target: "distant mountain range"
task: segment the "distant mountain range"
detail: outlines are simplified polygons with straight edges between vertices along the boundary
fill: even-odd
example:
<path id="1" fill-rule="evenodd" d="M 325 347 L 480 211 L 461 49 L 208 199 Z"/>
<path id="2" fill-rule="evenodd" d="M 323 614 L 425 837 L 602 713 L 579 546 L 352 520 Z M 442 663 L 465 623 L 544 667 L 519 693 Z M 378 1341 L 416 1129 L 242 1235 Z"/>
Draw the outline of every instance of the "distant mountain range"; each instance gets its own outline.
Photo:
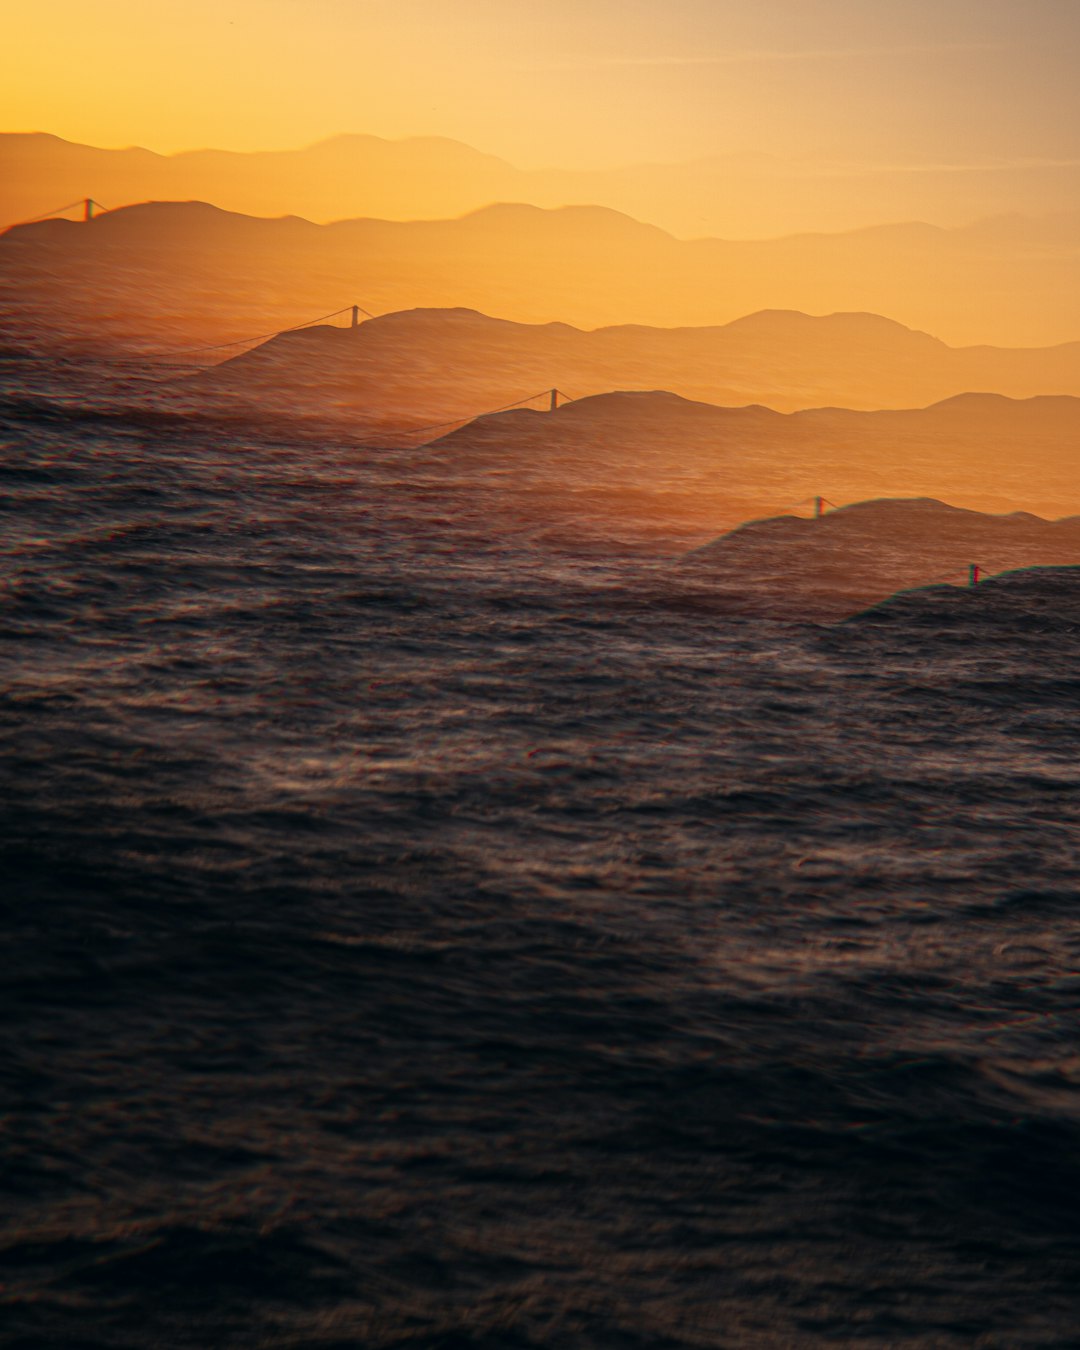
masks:
<path id="1" fill-rule="evenodd" d="M 968 509 L 997 512 L 1021 509 L 1051 518 L 1080 512 L 1080 476 L 1076 473 L 1080 434 L 1080 398 L 1050 396 L 1017 402 L 995 395 L 965 395 L 922 409 L 896 411 L 807 410 L 786 414 L 761 407 L 725 408 L 682 399 L 672 394 L 626 392 L 588 398 L 551 412 L 514 411 L 481 418 L 437 440 L 417 457 L 465 479 L 482 471 L 500 472 L 505 492 L 517 494 L 516 513 L 556 516 L 565 527 L 588 531 L 594 521 L 615 520 L 634 533 L 663 528 L 690 547 L 745 521 L 794 509 L 808 515 L 812 496 L 822 495 L 837 505 L 883 497 L 931 497 Z M 1015 563 L 992 556 L 969 558 L 993 570 Z M 576 483 L 572 496 L 559 490 L 567 480 Z"/>
<path id="2" fill-rule="evenodd" d="M 0 228 L 88 195 L 113 208 L 147 200 L 207 200 L 229 210 L 269 216 L 297 213 L 318 222 L 368 216 L 400 220 L 457 217 L 502 200 L 548 207 L 602 205 L 660 226 L 679 237 L 758 238 L 810 231 L 832 232 L 912 218 L 952 226 L 1015 211 L 1018 201 L 1033 215 L 1075 210 L 1080 200 L 1080 169 L 1075 163 L 1031 162 L 867 165 L 785 159 L 779 155 L 735 154 L 677 164 L 645 164 L 598 171 L 524 170 L 461 143 L 438 137 L 389 141 L 370 135 L 339 136 L 303 149 L 253 153 L 201 150 L 165 156 L 141 148 L 101 149 L 40 134 L 0 134 Z"/>
<path id="3" fill-rule="evenodd" d="M 784 311 L 761 312 L 720 327 L 667 329 L 624 325 L 585 332 L 565 324 L 527 325 L 488 317 L 471 310 L 421 310 L 384 315 L 354 329 L 320 326 L 286 333 L 199 376 L 199 387 L 207 393 L 237 395 L 288 411 L 347 416 L 358 426 L 401 428 L 479 413 L 552 386 L 578 397 L 619 389 L 662 389 L 704 402 L 733 405 L 759 403 L 783 411 L 826 405 L 866 409 L 920 407 L 975 389 L 1021 398 L 1057 393 L 1080 395 L 1080 342 L 1047 349 L 950 348 L 938 340 L 872 314 L 842 314 L 818 317 Z"/>
<path id="4" fill-rule="evenodd" d="M 421 307 L 471 307 L 526 323 L 562 321 L 586 328 L 633 322 L 667 327 L 715 325 L 761 309 L 795 309 L 810 313 L 878 312 L 956 345 L 991 342 L 1013 347 L 1073 341 L 1080 332 L 1080 232 L 1075 221 L 1002 220 L 954 231 L 911 225 L 747 243 L 712 240 L 685 242 L 610 210 L 583 207 L 548 212 L 529 206 L 493 206 L 459 220 L 405 223 L 363 220 L 321 226 L 296 218 L 270 220 L 232 214 L 202 203 L 151 203 L 110 213 L 88 224 L 57 221 L 21 227 L 0 236 L 0 305 L 11 323 L 85 343 L 122 341 L 169 346 L 225 340 L 283 328 L 357 301 L 373 313 Z"/>
<path id="5" fill-rule="evenodd" d="M 975 644 L 995 654 L 995 700 L 1030 699 L 1033 685 L 1054 677 L 1069 658 L 1076 632 L 1080 630 L 1080 566 L 1030 566 L 993 577 L 971 589 L 939 584 L 901 591 L 844 620 L 829 635 L 839 654 L 851 655 L 853 643 L 866 640 L 878 661 L 895 670 L 949 658 L 966 663 Z"/>
<path id="6" fill-rule="evenodd" d="M 684 566 L 711 583 L 717 604 L 730 612 L 827 621 L 848 615 L 900 590 L 946 581 L 958 586 L 968 583 L 972 564 L 998 572 L 1022 567 L 1080 564 L 1080 516 L 1050 521 L 1019 512 L 999 516 L 959 509 L 931 499 L 884 499 L 855 503 L 811 520 L 785 516 L 747 523 L 692 554 Z"/>

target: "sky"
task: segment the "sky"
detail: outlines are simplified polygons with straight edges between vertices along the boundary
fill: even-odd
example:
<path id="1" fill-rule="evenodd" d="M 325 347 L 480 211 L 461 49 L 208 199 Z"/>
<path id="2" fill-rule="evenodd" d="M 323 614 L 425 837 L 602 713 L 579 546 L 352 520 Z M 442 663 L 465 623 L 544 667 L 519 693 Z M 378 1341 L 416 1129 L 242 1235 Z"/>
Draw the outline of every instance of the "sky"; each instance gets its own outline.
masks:
<path id="1" fill-rule="evenodd" d="M 619 0 L 10 0 L 0 64 L 0 131 L 42 131 L 101 146 L 141 145 L 164 152 L 208 146 L 244 150 L 298 147 L 340 133 L 449 136 L 527 167 L 595 168 L 750 152 L 896 167 L 1080 161 L 1080 2 L 1072 0 Z"/>

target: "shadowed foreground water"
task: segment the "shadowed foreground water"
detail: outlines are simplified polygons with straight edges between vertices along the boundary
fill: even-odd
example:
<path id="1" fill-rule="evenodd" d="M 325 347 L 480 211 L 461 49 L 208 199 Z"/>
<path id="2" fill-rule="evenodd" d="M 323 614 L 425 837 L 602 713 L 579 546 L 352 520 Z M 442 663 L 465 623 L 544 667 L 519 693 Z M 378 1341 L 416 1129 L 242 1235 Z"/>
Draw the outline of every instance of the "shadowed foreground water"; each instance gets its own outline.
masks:
<path id="1" fill-rule="evenodd" d="M 2 407 L 2 849 L 4 1148 L 0 1241 L 6 1347 L 634 1347 L 860 1345 L 1075 1346 L 1080 1325 L 1080 1131 L 1078 1127 L 1080 582 L 1070 571 L 1019 573 L 970 593 L 942 587 L 831 628 L 731 620 L 665 557 L 606 523 L 577 538 L 500 503 L 498 481 L 467 481 L 393 452 L 281 443 L 208 425 L 111 421 L 11 402 Z"/>

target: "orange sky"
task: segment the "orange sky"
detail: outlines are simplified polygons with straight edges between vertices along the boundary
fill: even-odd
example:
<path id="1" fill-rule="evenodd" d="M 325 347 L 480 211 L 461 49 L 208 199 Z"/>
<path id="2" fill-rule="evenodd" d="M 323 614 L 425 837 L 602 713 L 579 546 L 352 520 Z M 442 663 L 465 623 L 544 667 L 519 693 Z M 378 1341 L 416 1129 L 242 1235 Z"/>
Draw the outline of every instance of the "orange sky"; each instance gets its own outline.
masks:
<path id="1" fill-rule="evenodd" d="M 1080 4 L 1067 0 L 754 0 L 532 0 L 33 0 L 13 0 L 0 59 L 0 130 L 42 130 L 98 145 L 142 144 L 162 152 L 205 145 L 242 149 L 293 147 L 348 130 L 394 137 L 433 133 L 457 138 L 525 165 L 595 166 L 755 150 L 876 163 L 971 165 L 1080 159 L 1080 96 L 1074 74 L 1080 52 Z"/>

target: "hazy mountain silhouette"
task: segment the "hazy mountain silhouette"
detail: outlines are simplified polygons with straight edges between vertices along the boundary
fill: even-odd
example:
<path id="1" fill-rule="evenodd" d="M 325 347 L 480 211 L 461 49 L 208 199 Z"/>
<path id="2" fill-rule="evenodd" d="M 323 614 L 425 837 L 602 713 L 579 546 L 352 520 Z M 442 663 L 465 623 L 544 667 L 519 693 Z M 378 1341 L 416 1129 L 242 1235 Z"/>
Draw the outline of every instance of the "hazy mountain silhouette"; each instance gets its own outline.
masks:
<path id="1" fill-rule="evenodd" d="M 224 340 L 288 326 L 357 300 L 374 313 L 418 307 L 473 307 L 524 322 L 564 321 L 585 328 L 632 322 L 668 327 L 714 325 L 763 309 L 880 312 L 957 345 L 980 341 L 1023 346 L 1074 340 L 1080 331 L 1080 232 L 1071 221 L 1000 220 L 954 231 L 911 225 L 753 242 L 683 241 L 603 207 L 574 207 L 550 212 L 522 205 L 495 205 L 458 220 L 405 223 L 358 219 L 321 227 L 296 217 L 268 220 L 227 213 L 202 203 L 148 203 L 105 215 L 91 223 L 51 222 L 17 228 L 0 237 L 0 300 L 14 319 L 87 340 Z"/>
<path id="2" fill-rule="evenodd" d="M 784 516 L 747 523 L 688 556 L 682 566 L 714 587 L 718 604 L 730 611 L 794 618 L 833 619 L 851 613 L 897 591 L 944 580 L 963 585 L 975 563 L 983 574 L 1036 565 L 1080 564 L 1080 515 L 1050 522 L 1026 513 L 991 515 L 957 508 L 932 499 L 883 499 L 856 503 L 812 519 Z"/>
<path id="3" fill-rule="evenodd" d="M 384 315 L 354 329 L 320 326 L 287 333 L 227 361 L 200 377 L 202 388 L 218 393 L 231 392 L 293 410 L 348 413 L 363 422 L 403 426 L 472 415 L 550 386 L 580 397 L 617 388 L 666 389 L 691 399 L 724 404 L 760 403 L 782 410 L 829 405 L 862 408 L 923 406 L 975 388 L 1022 398 L 1060 392 L 1080 395 L 1080 342 L 1049 349 L 951 348 L 934 338 L 872 314 L 845 314 L 815 317 L 788 311 L 761 312 L 720 327 L 672 329 L 623 326 L 584 331 L 565 324 L 524 325 L 465 310 L 423 309 Z"/>
<path id="4" fill-rule="evenodd" d="M 850 651 L 852 642 L 870 643 L 877 659 L 897 671 L 905 664 L 924 667 L 930 661 L 951 655 L 967 660 L 973 648 L 994 651 L 1002 676 L 999 694 L 1008 695 L 1008 683 L 1014 681 L 1016 697 L 1028 697 L 1041 678 L 1043 664 L 1057 665 L 1080 627 L 1080 566 L 1034 566 L 993 577 L 971 589 L 937 584 L 900 592 L 842 621 L 831 635 L 840 651 Z"/>
<path id="5" fill-rule="evenodd" d="M 921 410 L 857 411 L 830 408 L 782 413 L 758 406 L 727 408 L 685 400 L 669 393 L 621 392 L 585 399 L 550 412 L 517 411 L 481 418 L 439 439 L 427 452 L 471 474 L 484 467 L 505 472 L 509 486 L 550 491 L 557 510 L 559 482 L 588 483 L 577 493 L 575 510 L 645 522 L 664 520 L 699 538 L 758 516 L 773 516 L 819 493 L 839 504 L 879 497 L 933 497 L 975 510 L 998 512 L 1021 508 L 1048 517 L 1071 515 L 1080 508 L 1076 461 L 1080 432 L 1080 398 L 1050 396 L 1017 402 L 994 395 L 964 395 Z"/>
<path id="6" fill-rule="evenodd" d="M 249 153 L 205 149 L 164 156 L 144 149 L 100 149 L 41 134 L 0 134 L 0 227 L 89 194 L 112 207 L 150 199 L 213 201 L 226 209 L 258 215 L 298 213 L 320 222 L 360 216 L 428 220 L 462 215 L 497 201 L 519 201 L 550 208 L 571 204 L 600 204 L 656 224 L 685 239 L 713 235 L 748 239 L 813 230 L 837 231 L 913 217 L 953 225 L 1014 210 L 1019 201 L 1034 215 L 1073 209 L 1080 198 L 1080 168 L 1073 164 L 1003 162 L 978 166 L 904 163 L 870 166 L 742 153 L 672 164 L 641 164 L 600 171 L 525 170 L 451 139 L 432 137 L 390 141 L 368 135 L 341 135 L 302 149 Z"/>

